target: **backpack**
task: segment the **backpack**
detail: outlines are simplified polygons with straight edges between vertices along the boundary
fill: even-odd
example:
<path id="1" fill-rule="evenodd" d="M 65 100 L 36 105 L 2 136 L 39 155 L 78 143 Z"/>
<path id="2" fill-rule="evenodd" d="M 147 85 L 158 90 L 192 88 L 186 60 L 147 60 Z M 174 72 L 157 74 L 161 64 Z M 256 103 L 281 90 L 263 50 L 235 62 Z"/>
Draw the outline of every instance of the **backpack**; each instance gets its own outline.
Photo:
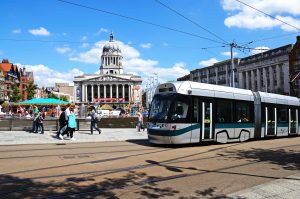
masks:
<path id="1" fill-rule="evenodd" d="M 67 114 L 63 111 L 60 115 L 59 120 L 59 122 L 61 126 L 65 125 L 67 120 L 66 119 L 65 114 Z"/>
<path id="2" fill-rule="evenodd" d="M 92 111 L 91 117 L 92 121 L 97 122 L 98 120 L 98 116 L 96 112 L 94 111 Z"/>
<path id="3" fill-rule="evenodd" d="M 76 128 L 77 125 L 75 115 L 72 111 L 69 116 L 68 125 L 68 127 L 72 128 Z"/>

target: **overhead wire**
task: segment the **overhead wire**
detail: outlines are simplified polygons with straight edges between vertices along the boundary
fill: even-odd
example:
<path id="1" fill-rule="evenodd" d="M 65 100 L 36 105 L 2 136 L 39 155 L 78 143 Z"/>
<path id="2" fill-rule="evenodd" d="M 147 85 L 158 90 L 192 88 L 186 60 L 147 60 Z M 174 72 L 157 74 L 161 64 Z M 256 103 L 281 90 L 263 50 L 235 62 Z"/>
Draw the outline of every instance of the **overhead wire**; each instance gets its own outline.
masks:
<path id="1" fill-rule="evenodd" d="M 164 29 L 170 30 L 176 32 L 191 36 L 199 38 L 213 42 L 223 44 L 222 42 L 212 39 L 195 34 L 184 31 L 174 28 L 158 24 L 144 20 L 128 16 L 112 12 L 96 8 L 89 6 L 68 1 L 64 0 L 57 0 L 57 1 L 75 6 L 80 7 L 91 10 L 108 14 L 127 19 L 154 26 Z"/>
<path id="2" fill-rule="evenodd" d="M 254 7 L 244 2 L 239 0 L 234 0 L 246 6 L 252 8 L 250 9 L 256 10 L 256 11 L 261 13 L 274 19 L 283 23 L 284 24 L 296 29 L 300 31 L 300 29 L 297 27 L 288 23 L 269 14 Z"/>
<path id="3" fill-rule="evenodd" d="M 168 9 L 173 12 L 190 22 L 192 23 L 199 28 L 205 31 L 222 41 L 226 43 L 224 44 L 228 44 L 228 42 L 216 34 L 206 28 L 202 26 L 198 23 L 194 21 L 182 14 L 178 11 L 172 8 L 159 0 L 154 0 L 154 1 Z"/>

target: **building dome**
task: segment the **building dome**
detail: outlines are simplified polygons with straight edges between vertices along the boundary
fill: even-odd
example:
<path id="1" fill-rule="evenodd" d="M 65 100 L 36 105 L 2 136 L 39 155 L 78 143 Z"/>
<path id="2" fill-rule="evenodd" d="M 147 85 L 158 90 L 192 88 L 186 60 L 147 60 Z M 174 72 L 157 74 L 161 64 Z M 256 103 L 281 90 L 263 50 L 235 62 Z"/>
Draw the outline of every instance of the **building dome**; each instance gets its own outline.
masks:
<path id="1" fill-rule="evenodd" d="M 121 55 L 121 51 L 119 45 L 118 45 L 115 43 L 113 33 L 111 33 L 110 36 L 110 41 L 105 45 L 104 45 L 102 53 L 102 55 Z"/>

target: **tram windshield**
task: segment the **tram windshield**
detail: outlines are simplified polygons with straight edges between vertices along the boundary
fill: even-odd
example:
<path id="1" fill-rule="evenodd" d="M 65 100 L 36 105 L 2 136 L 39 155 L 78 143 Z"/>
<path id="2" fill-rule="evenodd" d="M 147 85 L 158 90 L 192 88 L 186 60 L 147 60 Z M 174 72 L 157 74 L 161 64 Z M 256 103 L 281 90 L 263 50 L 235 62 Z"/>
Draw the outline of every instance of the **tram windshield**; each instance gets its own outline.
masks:
<path id="1" fill-rule="evenodd" d="M 163 121 L 167 120 L 168 114 L 172 100 L 174 96 L 173 94 L 168 94 L 166 95 L 155 95 L 152 101 L 151 106 L 149 117 L 150 120 L 155 121 Z"/>
<path id="2" fill-rule="evenodd" d="M 168 122 L 166 121 L 175 122 L 186 122 L 188 119 L 189 99 L 187 96 L 176 94 L 166 94 L 162 95 L 155 95 L 152 102 L 149 117 L 150 121 L 157 122 Z"/>

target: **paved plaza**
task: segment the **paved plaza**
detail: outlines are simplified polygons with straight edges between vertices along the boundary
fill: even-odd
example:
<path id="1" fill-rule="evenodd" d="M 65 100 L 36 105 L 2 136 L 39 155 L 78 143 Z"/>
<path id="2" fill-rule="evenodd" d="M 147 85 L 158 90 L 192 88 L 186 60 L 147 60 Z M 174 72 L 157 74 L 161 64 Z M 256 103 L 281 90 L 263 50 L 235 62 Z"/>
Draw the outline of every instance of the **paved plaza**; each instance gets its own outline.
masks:
<path id="1" fill-rule="evenodd" d="M 133 128 L 122 128 L 118 129 L 110 128 L 104 128 L 99 136 L 96 130 L 92 136 L 89 131 L 76 131 L 74 135 L 76 140 L 74 141 L 69 140 L 66 136 L 64 140 L 60 140 L 56 138 L 56 132 L 52 131 L 45 131 L 45 134 L 37 134 L 24 131 L 0 131 L 0 145 L 9 145 L 32 144 L 71 143 L 94 142 L 124 141 L 129 140 L 143 140 L 147 139 L 147 133 L 145 129 L 145 131 L 137 132 L 137 130 Z M 288 199 L 300 198 L 300 172 L 293 175 L 279 179 L 276 179 L 272 181 L 230 194 L 223 198 L 239 199 L 244 198 L 255 198 L 259 199 L 266 198 L 278 199 L 281 198 L 290 198 Z"/>
<path id="2" fill-rule="evenodd" d="M 43 134 L 37 133 L 32 133 L 24 131 L 0 131 L 0 145 L 6 145 L 29 144 L 36 144 L 59 143 L 68 143 L 73 142 L 71 143 L 86 142 L 94 142 L 117 141 L 133 140 L 140 139 L 147 139 L 147 134 L 146 130 L 139 132 L 134 128 L 103 128 L 100 136 L 95 129 L 92 136 L 89 131 L 75 131 L 74 135 L 75 141 L 71 141 L 66 135 L 64 140 L 57 139 L 56 135 L 56 131 L 47 131 Z"/>

